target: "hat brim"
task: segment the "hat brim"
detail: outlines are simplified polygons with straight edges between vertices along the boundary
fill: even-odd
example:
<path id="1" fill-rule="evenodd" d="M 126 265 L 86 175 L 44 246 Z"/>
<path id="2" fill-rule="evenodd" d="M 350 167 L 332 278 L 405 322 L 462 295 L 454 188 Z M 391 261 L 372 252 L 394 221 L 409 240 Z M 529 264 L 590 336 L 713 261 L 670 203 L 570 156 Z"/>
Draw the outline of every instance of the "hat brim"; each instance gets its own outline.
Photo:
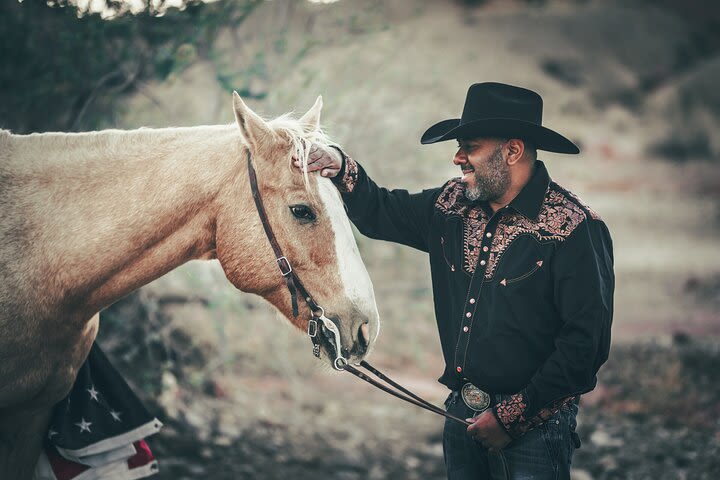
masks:
<path id="1" fill-rule="evenodd" d="M 537 149 L 551 152 L 569 154 L 578 154 L 580 150 L 573 142 L 555 131 L 533 123 L 515 119 L 499 118 L 488 118 L 471 122 L 460 125 L 460 119 L 450 119 L 439 122 L 427 129 L 421 138 L 421 144 L 430 144 L 460 138 L 495 137 L 519 138 L 532 142 Z"/>

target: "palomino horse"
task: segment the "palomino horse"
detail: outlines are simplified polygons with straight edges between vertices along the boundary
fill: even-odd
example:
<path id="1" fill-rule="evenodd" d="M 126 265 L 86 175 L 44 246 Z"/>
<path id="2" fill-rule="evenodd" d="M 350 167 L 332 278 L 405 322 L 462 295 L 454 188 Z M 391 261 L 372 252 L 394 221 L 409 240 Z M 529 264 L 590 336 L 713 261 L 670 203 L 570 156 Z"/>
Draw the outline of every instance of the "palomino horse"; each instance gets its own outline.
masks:
<path id="1" fill-rule="evenodd" d="M 218 259 L 228 279 L 238 289 L 263 296 L 300 329 L 305 329 L 312 312 L 301 299 L 299 316 L 292 315 L 291 298 L 262 227 L 250 192 L 246 155 L 251 153 L 268 216 L 280 245 L 309 292 L 339 328 L 342 350 L 351 362 L 362 360 L 378 333 L 379 319 L 370 279 L 360 257 L 339 193 L 328 179 L 292 168 L 293 155 L 306 160 L 311 143 L 328 144 L 319 127 L 322 98 L 298 121 L 286 116 L 267 122 L 250 110 L 235 92 L 233 103 L 237 125 L 79 133 L 50 133 L 21 136 L 0 130 L 0 480 L 29 478 L 41 449 L 51 407 L 66 396 L 97 334 L 99 310 L 191 259 Z M 330 349 L 323 343 L 322 356 L 331 363 Z"/>

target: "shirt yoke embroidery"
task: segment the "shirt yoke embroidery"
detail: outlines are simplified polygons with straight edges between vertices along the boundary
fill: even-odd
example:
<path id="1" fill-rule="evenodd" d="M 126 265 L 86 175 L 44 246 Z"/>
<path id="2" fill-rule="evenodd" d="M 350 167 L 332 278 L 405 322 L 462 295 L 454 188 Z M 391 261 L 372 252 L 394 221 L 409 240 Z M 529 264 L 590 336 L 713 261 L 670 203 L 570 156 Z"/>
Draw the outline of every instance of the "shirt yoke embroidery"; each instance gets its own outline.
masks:
<path id="1" fill-rule="evenodd" d="M 503 253 L 518 236 L 525 234 L 533 236 L 540 242 L 554 241 L 563 242 L 586 218 L 601 219 L 598 215 L 586 205 L 575 195 L 551 181 L 537 219 L 532 220 L 517 212 L 506 213 L 498 223 L 489 252 L 487 266 L 484 276 L 486 280 L 491 280 Z M 470 276 L 474 273 L 479 255 L 483 232 L 490 219 L 482 208 L 462 201 L 463 184 L 457 178 L 448 182 L 436 201 L 436 208 L 445 215 L 460 215 L 463 219 L 463 268 Z"/>

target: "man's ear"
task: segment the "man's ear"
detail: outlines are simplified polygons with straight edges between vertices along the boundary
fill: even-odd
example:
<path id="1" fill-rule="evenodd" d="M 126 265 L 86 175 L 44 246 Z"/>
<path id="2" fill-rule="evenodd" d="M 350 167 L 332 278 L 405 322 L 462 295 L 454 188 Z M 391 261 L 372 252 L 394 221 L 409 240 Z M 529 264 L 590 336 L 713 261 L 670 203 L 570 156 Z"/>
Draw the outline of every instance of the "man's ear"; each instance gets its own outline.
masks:
<path id="1" fill-rule="evenodd" d="M 506 143 L 508 155 L 507 161 L 509 165 L 515 164 L 522 159 L 525 149 L 523 140 L 517 139 L 510 139 Z"/>
<path id="2" fill-rule="evenodd" d="M 300 122 L 303 126 L 304 131 L 307 133 L 312 133 L 318 131 L 320 128 L 320 117 L 323 104 L 322 96 L 318 96 L 313 106 L 301 117 Z"/>
<path id="3" fill-rule="evenodd" d="M 238 125 L 243 136 L 246 140 L 253 151 L 257 151 L 271 142 L 273 134 L 272 130 L 264 120 L 250 109 L 244 102 L 235 90 L 233 93 L 233 100 L 234 114 Z"/>

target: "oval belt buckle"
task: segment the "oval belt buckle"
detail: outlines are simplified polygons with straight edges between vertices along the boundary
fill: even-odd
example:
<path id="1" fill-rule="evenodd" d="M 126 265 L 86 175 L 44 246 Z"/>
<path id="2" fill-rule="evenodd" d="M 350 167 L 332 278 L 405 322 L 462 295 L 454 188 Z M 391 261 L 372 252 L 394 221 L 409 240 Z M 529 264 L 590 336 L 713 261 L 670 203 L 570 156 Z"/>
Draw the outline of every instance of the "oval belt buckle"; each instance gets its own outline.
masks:
<path id="1" fill-rule="evenodd" d="M 483 411 L 489 407 L 490 403 L 490 398 L 489 394 L 470 383 L 466 383 L 462 388 L 461 395 L 464 402 L 468 407 L 478 412 Z"/>

